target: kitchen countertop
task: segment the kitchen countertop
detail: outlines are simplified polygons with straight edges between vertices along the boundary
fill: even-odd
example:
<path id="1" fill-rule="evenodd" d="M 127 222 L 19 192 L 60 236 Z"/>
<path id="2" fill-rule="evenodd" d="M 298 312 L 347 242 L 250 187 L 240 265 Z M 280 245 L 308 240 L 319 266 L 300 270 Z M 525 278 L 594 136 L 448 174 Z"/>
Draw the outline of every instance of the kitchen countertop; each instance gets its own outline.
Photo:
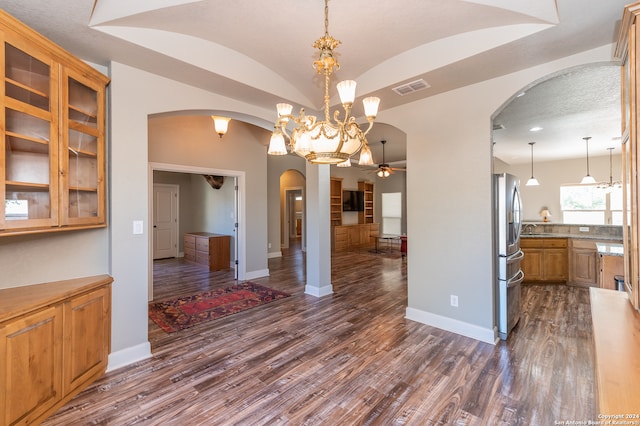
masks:
<path id="1" fill-rule="evenodd" d="M 619 242 L 622 240 L 618 237 L 605 235 L 585 234 L 578 234 L 570 233 L 572 234 L 558 233 L 521 233 L 520 236 L 522 238 L 559 238 L 582 239 L 589 239 L 605 241 Z"/>
<path id="2" fill-rule="evenodd" d="M 599 255 L 616 256 L 624 256 L 624 248 L 623 244 L 615 243 L 596 243 L 597 250 Z"/>

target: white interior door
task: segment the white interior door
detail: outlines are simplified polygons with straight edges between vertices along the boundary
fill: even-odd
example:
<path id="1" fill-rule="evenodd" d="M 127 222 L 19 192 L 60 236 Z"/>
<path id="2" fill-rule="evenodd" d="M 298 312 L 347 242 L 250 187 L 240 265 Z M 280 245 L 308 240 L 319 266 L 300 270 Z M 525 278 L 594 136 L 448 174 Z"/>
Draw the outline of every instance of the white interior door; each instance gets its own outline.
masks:
<path id="1" fill-rule="evenodd" d="M 178 186 L 166 184 L 154 184 L 153 203 L 153 260 L 172 257 L 177 257 L 178 249 L 177 239 L 178 229 Z"/>

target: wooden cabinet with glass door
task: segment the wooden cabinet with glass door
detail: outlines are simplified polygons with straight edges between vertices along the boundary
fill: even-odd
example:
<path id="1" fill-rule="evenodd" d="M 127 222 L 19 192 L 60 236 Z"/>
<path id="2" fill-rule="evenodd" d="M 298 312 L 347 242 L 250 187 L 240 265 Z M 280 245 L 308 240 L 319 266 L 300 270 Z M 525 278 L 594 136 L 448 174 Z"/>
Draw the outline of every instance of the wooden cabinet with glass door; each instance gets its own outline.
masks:
<path id="1" fill-rule="evenodd" d="M 58 118 L 59 108 L 57 95 L 58 67 L 54 61 L 40 50 L 22 44 L 18 38 L 9 32 L 4 32 L 2 42 L 4 57 L 4 63 L 2 68 L 4 88 L 1 117 L 3 134 L 0 155 L 3 171 L 0 177 L 3 181 L 2 189 L 5 201 L 0 208 L 4 211 L 0 217 L 0 229 L 7 230 L 55 226 L 58 222 Z"/>
<path id="2" fill-rule="evenodd" d="M 636 2 L 625 7 L 620 27 L 620 31 L 614 54 L 622 63 L 621 71 L 622 89 L 621 133 L 623 169 L 623 240 L 625 257 L 624 265 L 626 289 L 630 301 L 636 310 L 640 310 L 640 283 L 638 279 L 640 268 L 640 252 L 639 248 L 640 236 L 640 199 L 638 195 L 640 184 L 638 180 L 640 169 L 640 164 L 638 158 L 638 108 L 640 92 L 637 86 L 637 80 L 640 75 L 640 47 L 638 41 L 640 30 L 637 19 L 640 14 L 640 2 Z"/>
<path id="3" fill-rule="evenodd" d="M 5 201 L 0 204 L 0 236 L 23 233 L 44 232 L 102 226 L 106 225 L 105 160 L 105 88 L 108 83 L 108 78 L 7 14 L 0 10 L 0 72 L 3 88 L 0 92 L 0 192 Z"/>
<path id="4" fill-rule="evenodd" d="M 89 79 L 72 70 L 63 70 L 62 88 L 63 122 L 62 146 L 60 159 L 62 182 L 61 195 L 62 225 L 77 225 L 100 224 L 105 222 L 105 166 L 104 151 L 104 84 Z"/>

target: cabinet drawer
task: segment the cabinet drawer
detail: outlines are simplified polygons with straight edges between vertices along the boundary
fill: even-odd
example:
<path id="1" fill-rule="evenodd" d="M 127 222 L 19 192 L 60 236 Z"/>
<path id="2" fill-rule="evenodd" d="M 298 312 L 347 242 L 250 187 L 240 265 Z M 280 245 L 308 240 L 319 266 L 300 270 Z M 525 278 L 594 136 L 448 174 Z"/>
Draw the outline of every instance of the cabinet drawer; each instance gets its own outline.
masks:
<path id="1" fill-rule="evenodd" d="M 204 265 L 209 265 L 209 254 L 208 252 L 204 252 L 196 251 L 196 263 Z"/>
<path id="2" fill-rule="evenodd" d="M 346 233 L 336 233 L 335 238 L 336 243 L 341 242 L 345 242 L 349 239 L 348 238 Z"/>
<path id="3" fill-rule="evenodd" d="M 195 250 L 196 245 L 195 242 L 195 237 L 193 236 L 185 236 L 184 239 L 184 248 L 186 249 L 188 249 L 186 248 Z"/>
<path id="4" fill-rule="evenodd" d="M 568 244 L 568 242 L 566 238 L 553 238 L 549 239 L 544 239 L 544 247 L 547 248 L 566 248 Z"/>
<path id="5" fill-rule="evenodd" d="M 591 240 L 587 240 L 573 239 L 571 244 L 572 248 L 577 249 L 581 249 L 596 250 L 596 246 L 595 242 Z"/>
<path id="6" fill-rule="evenodd" d="M 186 248 L 185 246 L 184 252 L 184 256 L 185 260 L 191 261 L 195 261 L 196 259 L 196 253 L 195 249 L 191 248 Z"/>
<path id="7" fill-rule="evenodd" d="M 209 249 L 209 238 L 197 238 L 196 241 L 196 250 L 199 251 L 208 251 Z"/>
<path id="8" fill-rule="evenodd" d="M 520 241 L 520 247 L 523 248 L 543 248 L 544 244 L 543 239 L 539 238 L 521 238 Z"/>

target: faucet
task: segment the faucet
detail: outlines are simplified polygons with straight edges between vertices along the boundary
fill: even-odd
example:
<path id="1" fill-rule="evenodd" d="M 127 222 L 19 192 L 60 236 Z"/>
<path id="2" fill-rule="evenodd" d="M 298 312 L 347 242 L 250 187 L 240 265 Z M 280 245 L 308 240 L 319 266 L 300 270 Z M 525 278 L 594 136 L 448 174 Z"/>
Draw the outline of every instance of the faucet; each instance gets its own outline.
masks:
<path id="1" fill-rule="evenodd" d="M 530 223 L 528 224 L 526 224 L 523 229 L 524 232 L 529 234 L 533 234 L 534 229 L 536 228 L 536 224 Z M 528 232 L 527 230 L 528 228 Z"/>

